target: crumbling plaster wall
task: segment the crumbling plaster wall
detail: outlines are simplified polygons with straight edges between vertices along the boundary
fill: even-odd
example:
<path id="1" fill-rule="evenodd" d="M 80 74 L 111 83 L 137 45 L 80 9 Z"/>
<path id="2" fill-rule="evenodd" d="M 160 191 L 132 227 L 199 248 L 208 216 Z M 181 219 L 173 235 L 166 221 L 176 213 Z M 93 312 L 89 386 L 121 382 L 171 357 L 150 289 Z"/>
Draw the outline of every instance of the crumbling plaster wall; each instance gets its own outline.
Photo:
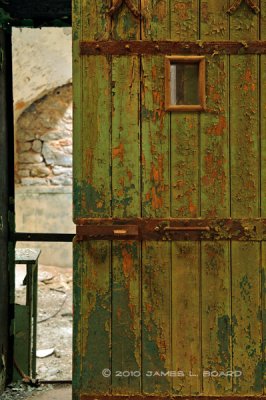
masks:
<path id="1" fill-rule="evenodd" d="M 72 59 L 71 28 L 44 28 L 40 29 L 22 28 L 13 28 L 13 87 L 16 147 L 15 151 L 17 179 L 16 190 L 16 232 L 74 233 L 74 225 L 72 221 L 72 200 L 71 165 L 57 166 L 56 157 L 61 150 L 55 140 L 50 148 L 48 141 L 41 141 L 38 137 L 38 132 L 34 133 L 34 111 L 36 116 L 43 125 L 47 122 L 46 136 L 53 131 L 53 126 L 49 126 L 49 119 L 53 120 L 53 101 L 57 101 L 58 93 L 56 89 L 60 88 L 60 103 L 62 107 L 65 94 L 68 98 L 65 103 L 66 112 L 62 116 L 62 121 L 66 120 L 66 139 L 58 138 L 67 153 L 63 156 L 70 159 L 72 150 L 70 141 L 72 135 L 69 131 L 71 125 L 69 120 L 72 116 L 72 105 L 69 100 L 72 77 Z M 65 267 L 72 267 L 72 250 L 69 244 L 48 244 L 20 243 L 19 246 L 41 247 L 42 251 L 40 262 L 47 265 L 55 265 Z M 50 154 L 47 167 L 42 160 L 36 159 L 43 157 L 37 148 L 45 143 L 45 154 L 54 149 L 55 153 Z M 31 161 L 30 155 L 35 156 L 36 163 Z M 50 111 L 43 110 L 46 102 Z M 62 137 L 65 128 L 59 132 Z M 29 144 L 29 137 L 33 135 L 32 140 Z M 32 149 L 26 149 L 30 144 Z M 22 139 L 25 133 L 25 141 Z"/>

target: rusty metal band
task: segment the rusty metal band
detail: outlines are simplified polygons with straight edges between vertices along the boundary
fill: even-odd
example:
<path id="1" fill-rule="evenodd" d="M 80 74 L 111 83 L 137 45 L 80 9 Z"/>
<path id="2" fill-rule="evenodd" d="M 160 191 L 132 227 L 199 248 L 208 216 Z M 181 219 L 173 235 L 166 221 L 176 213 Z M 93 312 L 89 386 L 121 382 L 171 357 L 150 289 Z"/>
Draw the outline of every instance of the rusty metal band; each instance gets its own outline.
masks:
<path id="1" fill-rule="evenodd" d="M 174 396 L 168 396 L 134 395 L 130 395 L 132 396 L 126 395 L 122 396 L 116 395 L 95 395 L 95 396 L 84 394 L 80 394 L 80 400 L 137 400 L 171 400 L 175 399 L 186 400 L 254 400 L 259 399 L 266 400 L 266 396 L 262 395 L 256 396 L 242 396 L 238 395 L 232 396 L 233 395 L 223 396 L 182 396 L 178 395 Z"/>
<path id="2" fill-rule="evenodd" d="M 77 226 L 75 241 L 102 240 L 126 240 L 181 241 L 212 240 L 216 241 L 221 240 L 252 241 L 266 241 L 266 219 L 190 219 L 177 219 L 173 218 L 159 219 L 136 218 L 110 219 L 106 218 L 100 219 L 77 219 L 75 222 Z"/>
<path id="3" fill-rule="evenodd" d="M 116 56 L 123 55 L 154 55 L 158 54 L 167 55 L 176 54 L 189 55 L 193 54 L 202 55 L 231 55 L 254 54 L 266 54 L 266 41 L 222 41 L 208 42 L 202 41 L 188 42 L 166 41 L 139 41 L 141 40 L 123 41 L 110 40 L 108 41 L 84 41 L 80 42 L 80 55 L 112 55 Z"/>

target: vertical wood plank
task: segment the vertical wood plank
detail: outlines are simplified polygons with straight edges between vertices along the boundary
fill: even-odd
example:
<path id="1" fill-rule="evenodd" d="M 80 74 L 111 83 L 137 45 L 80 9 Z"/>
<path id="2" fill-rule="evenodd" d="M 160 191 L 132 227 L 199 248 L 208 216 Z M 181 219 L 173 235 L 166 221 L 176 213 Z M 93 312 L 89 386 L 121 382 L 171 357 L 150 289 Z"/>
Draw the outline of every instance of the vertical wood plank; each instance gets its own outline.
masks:
<path id="1" fill-rule="evenodd" d="M 110 377 L 105 377 L 101 371 L 111 368 L 110 348 L 111 344 L 110 338 L 111 328 L 111 299 L 110 276 L 110 243 L 102 241 L 96 244 L 92 242 L 85 242 L 75 247 L 76 254 L 75 259 L 78 264 L 78 270 L 77 285 L 80 283 L 81 288 L 77 286 L 76 290 L 80 292 L 81 299 L 78 330 L 78 336 L 77 340 L 79 344 L 81 364 L 80 369 L 81 393 L 106 394 L 110 393 Z"/>
<path id="2" fill-rule="evenodd" d="M 260 175 L 259 146 L 259 95 L 258 56 L 252 55 L 248 56 L 230 56 L 230 74 L 231 116 L 230 120 L 231 142 L 231 201 L 232 217 L 242 218 L 259 216 L 260 197 L 259 188 Z M 242 371 L 242 376 L 234 379 L 234 392 L 241 394 L 259 394 L 263 393 L 262 382 L 262 348 L 261 309 L 261 288 L 260 247 L 259 243 L 248 243 L 244 244 L 232 242 L 232 313 L 233 369 Z M 231 40 L 254 40 L 259 39 L 259 17 L 251 12 L 244 2 L 236 14 L 232 15 L 230 27 Z"/>
<path id="3" fill-rule="evenodd" d="M 260 59 L 260 129 L 260 164 L 261 168 L 260 191 L 261 213 L 262 218 L 266 218 L 266 56 L 261 54 Z M 263 353 L 262 364 L 262 383 L 264 396 L 266 393 L 266 244 L 264 241 L 261 246 L 262 264 L 262 292 L 261 306 L 262 310 L 262 349 Z M 261 2 L 260 36 L 260 40 L 266 40 L 266 8 Z"/>
<path id="4" fill-rule="evenodd" d="M 72 2 L 72 23 L 73 57 L 72 55 L 73 65 L 73 109 L 75 110 L 73 114 L 73 216 L 74 220 L 79 214 L 81 202 L 80 196 L 74 197 L 77 189 L 76 188 L 82 180 L 82 166 L 78 164 L 78 156 L 81 152 L 82 146 L 82 134 L 76 134 L 76 132 L 81 132 L 82 117 L 82 82 L 81 78 L 82 72 L 82 60 L 79 55 L 79 41 L 82 37 L 81 26 L 81 21 L 82 17 L 81 10 L 81 4 L 80 0 L 76 0 Z M 82 259 L 82 245 L 78 246 L 73 242 L 73 330 L 73 362 L 72 373 L 73 399 L 78 400 L 82 386 L 81 381 L 82 358 L 81 353 L 81 342 L 82 338 L 81 333 L 81 326 L 82 322 L 80 317 L 81 311 L 81 294 L 82 290 L 81 285 L 80 260 Z"/>
<path id="5" fill-rule="evenodd" d="M 140 168 L 138 160 L 140 159 L 139 130 L 139 62 L 138 57 L 123 57 L 113 59 L 112 74 L 112 90 L 113 96 L 112 129 L 112 199 L 113 217 L 135 217 L 140 215 L 140 187 L 139 176 Z M 112 247 L 113 279 L 113 285 L 112 360 L 112 371 L 118 371 L 140 371 L 140 366 L 140 272 L 140 244 L 136 242 L 114 242 Z M 113 376 L 112 387 L 115 394 L 125 394 L 136 393 L 140 391 L 141 380 L 139 376 Z"/>
<path id="6" fill-rule="evenodd" d="M 201 114 L 201 216 L 213 218 L 228 218 L 230 214 L 230 183 L 229 158 L 229 56 L 207 56 L 206 78 L 207 106 L 206 112 Z M 226 242 L 203 242 L 202 247 L 202 363 L 204 371 L 217 371 L 226 372 L 231 370 L 232 356 L 231 329 L 230 244 Z M 229 2 L 208 1 L 204 2 L 201 12 L 201 40 L 229 40 L 229 17 L 225 14 L 229 6 Z M 232 377 L 211 377 L 206 374 L 203 379 L 203 387 L 204 395 L 216 395 L 228 393 L 232 390 Z"/>
<path id="7" fill-rule="evenodd" d="M 260 267 L 260 246 L 257 242 L 242 244 L 233 242 L 232 247 L 232 329 L 233 351 L 233 370 L 243 372 L 240 377 L 234 379 L 234 392 L 244 394 L 260 394 L 263 392 L 262 381 L 262 352 L 261 308 L 260 304 L 261 300 L 260 279 L 259 275 Z"/>
<path id="8" fill-rule="evenodd" d="M 198 395 L 201 391 L 202 382 L 201 375 L 200 321 L 200 243 L 172 242 L 172 335 L 173 369 L 181 375 L 173 378 L 173 393 L 181 395 Z M 195 218 L 200 216 L 199 197 L 199 113 L 179 113 L 171 114 L 171 217 L 183 217 Z M 199 0 L 183 1 L 171 0 L 171 40 L 197 40 L 199 36 L 198 14 L 199 8 Z"/>
<path id="9" fill-rule="evenodd" d="M 264 241 L 261 245 L 261 249 L 262 259 L 261 261 L 262 265 L 262 272 L 261 270 L 262 275 L 261 296 L 262 296 L 261 300 L 262 318 L 262 350 L 263 352 L 261 364 L 262 364 L 262 375 L 261 380 L 262 378 L 263 393 L 265 396 L 266 392 L 266 367 L 265 369 L 266 363 L 266 310 L 266 244 Z M 260 381 L 260 376 L 258 376 L 258 377 Z"/>
<path id="10" fill-rule="evenodd" d="M 110 167 L 110 138 L 111 116 L 110 67 L 107 59 L 103 56 L 95 57 L 79 57 L 79 40 L 95 40 L 108 37 L 107 20 L 105 13 L 111 2 L 107 0 L 101 8 L 99 2 L 86 2 L 77 0 L 73 4 L 74 17 L 73 24 L 73 39 L 74 61 L 73 65 L 74 99 L 74 142 L 74 218 L 110 216 L 110 200 L 111 196 L 109 171 Z M 109 393 L 111 379 L 103 376 L 102 370 L 111 367 L 111 354 L 110 349 L 111 327 L 110 262 L 111 249 L 109 243 L 99 241 L 95 243 L 88 243 L 74 244 L 74 305 L 75 309 L 74 324 L 75 333 L 74 338 L 74 398 L 78 398 L 83 393 L 104 394 Z M 94 95 L 99 92 L 99 96 Z"/>
<path id="11" fill-rule="evenodd" d="M 169 244 L 160 242 L 155 247 L 155 243 L 147 241 L 143 243 L 142 254 L 142 267 L 143 271 L 142 278 L 142 338 L 143 342 L 142 347 L 143 393 L 166 395 L 171 391 L 171 381 L 169 375 L 163 376 L 171 370 L 171 356 L 170 325 L 170 304 L 171 298 L 169 256 Z"/>
<path id="12" fill-rule="evenodd" d="M 142 271 L 143 292 L 142 306 L 143 370 L 144 374 L 143 381 L 143 392 L 149 394 L 169 394 L 171 390 L 171 380 L 169 376 L 154 376 L 154 371 L 161 371 L 166 374 L 171 368 L 171 268 L 170 247 L 168 243 L 143 242 L 142 251 Z M 164 58 L 160 56 L 144 56 L 142 60 L 141 70 L 142 84 L 141 109 L 142 125 L 142 217 L 168 217 L 170 212 L 169 177 L 169 118 L 164 109 Z M 155 3 L 151 0 L 142 0 L 141 2 L 144 18 L 142 26 L 142 40 L 156 39 L 169 39 L 169 0 L 163 0 Z M 149 377 L 149 370 L 153 374 Z"/>
<path id="13" fill-rule="evenodd" d="M 113 57 L 112 62 L 112 217 L 137 217 L 141 215 L 140 200 L 140 136 L 139 113 L 140 81 L 140 64 L 138 56 L 127 56 L 123 57 Z M 112 394 L 139 394 L 141 389 L 141 377 L 131 372 L 141 371 L 141 355 L 140 300 L 141 296 L 140 281 L 140 243 L 135 241 L 115 241 L 112 245 L 112 358 Z M 123 5 L 114 17 L 112 27 L 112 35 L 115 40 L 140 39 L 140 21 L 132 15 L 127 6 Z M 119 370 L 122 374 L 115 374 Z"/>

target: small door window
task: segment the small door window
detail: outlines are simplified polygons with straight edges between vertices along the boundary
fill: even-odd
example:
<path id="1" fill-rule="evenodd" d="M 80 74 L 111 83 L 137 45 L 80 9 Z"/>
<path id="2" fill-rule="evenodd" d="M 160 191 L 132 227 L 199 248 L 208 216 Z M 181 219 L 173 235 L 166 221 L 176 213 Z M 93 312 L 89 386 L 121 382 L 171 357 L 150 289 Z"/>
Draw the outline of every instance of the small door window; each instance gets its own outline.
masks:
<path id="1" fill-rule="evenodd" d="M 166 56 L 165 79 L 165 100 L 166 110 L 171 111 L 200 111 L 205 109 L 205 57 L 199 56 Z"/>

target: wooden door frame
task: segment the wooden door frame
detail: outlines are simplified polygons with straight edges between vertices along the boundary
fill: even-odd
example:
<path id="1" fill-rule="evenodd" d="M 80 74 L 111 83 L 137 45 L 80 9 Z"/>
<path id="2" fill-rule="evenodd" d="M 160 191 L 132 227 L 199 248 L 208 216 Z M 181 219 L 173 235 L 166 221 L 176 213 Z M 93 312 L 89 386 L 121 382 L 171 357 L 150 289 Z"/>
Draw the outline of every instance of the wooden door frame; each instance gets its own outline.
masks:
<path id="1" fill-rule="evenodd" d="M 0 239 L 0 272 L 1 276 L 0 283 L 0 318 L 1 322 L 0 339 L 0 347 L 2 350 L 0 372 L 2 376 L 2 384 L 0 388 L 0 393 L 3 388 L 4 380 L 10 380 L 12 375 L 12 341 L 9 335 L 9 328 L 11 325 L 14 313 L 13 296 L 14 277 L 9 267 L 10 263 L 13 258 L 12 249 L 8 243 L 9 232 L 13 224 L 14 210 L 14 167 L 13 169 L 14 162 L 13 139 L 14 141 L 13 116 L 12 77 L 11 35 L 2 29 L 0 31 L 1 62 L 0 69 L 0 93 L 2 94 L 0 100 L 0 118 L 1 124 L 0 147 L 0 167 L 1 171 L 0 178 L 0 216 L 1 220 Z"/>

